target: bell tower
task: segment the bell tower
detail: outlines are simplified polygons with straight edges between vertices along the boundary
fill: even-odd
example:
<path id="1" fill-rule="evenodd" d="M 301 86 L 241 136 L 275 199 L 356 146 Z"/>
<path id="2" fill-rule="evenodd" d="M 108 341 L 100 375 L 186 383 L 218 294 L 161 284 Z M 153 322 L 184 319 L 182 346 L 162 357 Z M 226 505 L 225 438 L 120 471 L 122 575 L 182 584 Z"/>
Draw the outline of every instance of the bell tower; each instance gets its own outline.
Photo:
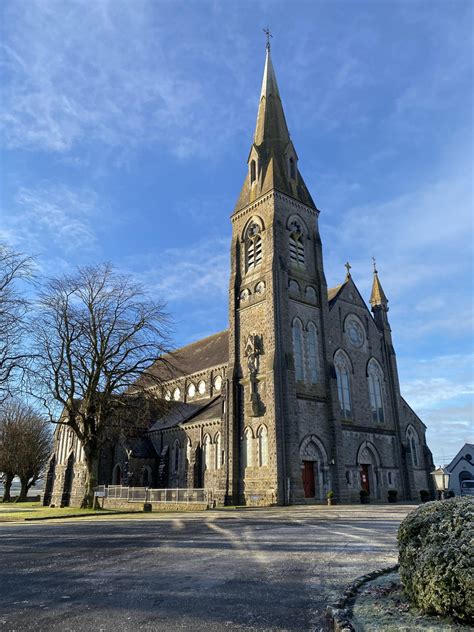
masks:
<path id="1" fill-rule="evenodd" d="M 234 501 L 249 504 L 284 504 L 295 501 L 303 493 L 301 451 L 304 437 L 310 437 L 312 430 L 328 434 L 323 419 L 328 419 L 328 388 L 329 380 L 323 331 L 328 317 L 327 288 L 323 268 L 321 243 L 318 226 L 318 211 L 299 171 L 297 154 L 289 134 L 268 42 L 255 131 L 247 162 L 247 174 L 232 216 L 231 269 L 229 292 L 229 368 L 227 453 L 228 457 L 228 494 Z M 328 477 L 328 464 L 333 455 L 328 453 L 307 459 L 318 459 L 318 473 L 314 484 L 323 486 Z M 306 449 L 313 450 L 313 443 L 306 441 Z M 335 441 L 326 437 L 325 445 L 332 445 Z M 314 450 L 319 450 L 315 439 Z"/>

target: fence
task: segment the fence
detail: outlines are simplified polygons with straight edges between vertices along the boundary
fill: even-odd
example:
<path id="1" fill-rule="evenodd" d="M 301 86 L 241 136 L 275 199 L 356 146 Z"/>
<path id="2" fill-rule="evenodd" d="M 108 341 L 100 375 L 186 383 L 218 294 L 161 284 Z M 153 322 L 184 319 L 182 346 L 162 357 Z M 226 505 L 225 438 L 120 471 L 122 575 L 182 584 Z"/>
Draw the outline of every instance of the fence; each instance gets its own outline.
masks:
<path id="1" fill-rule="evenodd" d="M 190 489 L 184 488 L 162 489 L 155 489 L 143 487 L 130 487 L 118 485 L 112 485 L 108 486 L 99 486 L 95 488 L 95 495 L 104 498 L 129 502 L 173 504 L 187 504 L 196 503 L 209 505 L 211 501 L 211 491 L 204 489 Z"/>

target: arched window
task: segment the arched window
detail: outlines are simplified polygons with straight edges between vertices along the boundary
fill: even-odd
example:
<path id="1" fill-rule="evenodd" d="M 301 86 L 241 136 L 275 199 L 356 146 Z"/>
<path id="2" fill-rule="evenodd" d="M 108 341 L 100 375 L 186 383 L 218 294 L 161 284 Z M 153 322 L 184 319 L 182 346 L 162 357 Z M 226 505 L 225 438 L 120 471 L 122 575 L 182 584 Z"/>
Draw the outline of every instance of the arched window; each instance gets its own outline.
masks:
<path id="1" fill-rule="evenodd" d="M 116 464 L 113 471 L 112 478 L 112 485 L 121 485 L 122 481 L 122 472 L 120 464 Z"/>
<path id="2" fill-rule="evenodd" d="M 214 440 L 215 448 L 215 469 L 220 469 L 223 463 L 222 460 L 222 438 L 220 433 L 217 433 Z"/>
<path id="3" fill-rule="evenodd" d="M 295 219 L 290 225 L 289 248 L 290 262 L 301 267 L 305 265 L 305 257 L 304 238 L 301 226 Z"/>
<path id="4" fill-rule="evenodd" d="M 408 444 L 410 449 L 412 462 L 413 467 L 419 467 L 419 458 L 418 447 L 419 443 L 418 436 L 416 432 L 411 425 L 407 430 L 406 436 Z"/>
<path id="5" fill-rule="evenodd" d="M 202 457 L 202 461 L 205 468 L 207 470 L 211 469 L 211 441 L 210 437 L 207 433 L 203 440 L 203 446 L 202 450 L 203 452 Z"/>
<path id="6" fill-rule="evenodd" d="M 170 401 L 171 399 L 171 393 L 168 389 L 165 393 L 164 397 L 166 401 Z"/>
<path id="7" fill-rule="evenodd" d="M 334 360 L 335 364 L 337 383 L 338 397 L 343 416 L 349 420 L 352 416 L 350 389 L 349 372 L 349 363 L 344 353 L 340 352 L 337 352 Z"/>
<path id="8" fill-rule="evenodd" d="M 222 378 L 219 374 L 214 380 L 214 387 L 216 391 L 220 391 L 222 387 Z"/>
<path id="9" fill-rule="evenodd" d="M 293 347 L 295 371 L 295 377 L 296 381 L 304 381 L 304 366 L 303 343 L 302 326 L 301 322 L 297 318 L 293 322 L 292 329 Z"/>
<path id="10" fill-rule="evenodd" d="M 252 467 L 253 463 L 252 454 L 252 440 L 253 438 L 251 429 L 247 428 L 244 432 L 243 441 L 243 462 L 244 468 L 248 467 Z"/>
<path id="11" fill-rule="evenodd" d="M 181 396 L 181 392 L 179 388 L 175 388 L 173 392 L 173 399 L 178 402 Z"/>
<path id="12" fill-rule="evenodd" d="M 188 387 L 187 393 L 190 398 L 194 397 L 196 393 L 196 388 L 194 384 L 192 382 Z"/>
<path id="13" fill-rule="evenodd" d="M 174 441 L 173 456 L 173 464 L 174 468 L 173 469 L 174 473 L 177 473 L 179 471 L 180 461 L 180 445 L 179 440 Z"/>
<path id="14" fill-rule="evenodd" d="M 250 182 L 253 183 L 256 179 L 256 164 L 255 160 L 252 160 L 250 163 Z"/>
<path id="15" fill-rule="evenodd" d="M 372 417 L 372 421 L 382 423 L 384 422 L 384 415 L 382 393 L 382 372 L 377 362 L 373 359 L 369 361 L 368 370 L 368 386 Z"/>
<path id="16" fill-rule="evenodd" d="M 200 395 L 201 395 L 205 394 L 206 390 L 206 384 L 204 380 L 201 380 L 198 384 L 198 391 Z"/>
<path id="17" fill-rule="evenodd" d="M 261 426 L 258 431 L 257 435 L 258 441 L 258 455 L 259 467 L 268 465 L 268 432 L 266 426 Z"/>
<path id="18" fill-rule="evenodd" d="M 296 179 L 296 174 L 295 161 L 293 157 L 290 157 L 289 161 L 290 171 L 290 176 L 292 179 Z"/>
<path id="19" fill-rule="evenodd" d="M 257 267 L 261 263 L 263 251 L 262 245 L 261 228 L 256 222 L 252 222 L 249 226 L 246 232 L 245 245 L 246 243 L 246 264 L 247 270 Z"/>
<path id="20" fill-rule="evenodd" d="M 311 383 L 315 385 L 318 381 L 318 335 L 316 327 L 313 323 L 309 323 L 308 328 L 308 354 L 310 374 Z"/>

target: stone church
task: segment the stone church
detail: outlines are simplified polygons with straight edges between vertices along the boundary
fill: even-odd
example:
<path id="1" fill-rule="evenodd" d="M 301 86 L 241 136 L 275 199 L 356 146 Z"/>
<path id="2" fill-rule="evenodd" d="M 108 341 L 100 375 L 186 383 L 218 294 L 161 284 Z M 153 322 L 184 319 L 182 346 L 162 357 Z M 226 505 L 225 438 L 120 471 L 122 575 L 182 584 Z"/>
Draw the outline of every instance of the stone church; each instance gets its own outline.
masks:
<path id="1" fill-rule="evenodd" d="M 137 437 L 120 437 L 102 453 L 99 483 L 168 488 L 206 488 L 218 502 L 259 505 L 325 501 L 327 492 L 332 491 L 339 502 L 359 502 L 361 488 L 366 490 L 373 501 L 387 501 L 388 490 L 397 490 L 399 499 L 419 499 L 419 490 L 431 488 L 432 457 L 426 443 L 424 424 L 401 395 L 388 312 L 388 300 L 374 265 L 370 310 L 351 277 L 349 264 L 340 286 L 327 288 L 318 222 L 319 211 L 300 173 L 298 156 L 288 130 L 268 45 L 255 131 L 244 183 L 232 214 L 231 269 L 229 287 L 229 329 L 179 349 L 173 356 L 174 367 L 157 396 L 168 401 L 166 413 L 158 418 L 150 418 L 148 425 Z M 56 442 L 45 491 L 45 503 L 74 504 L 84 478 L 81 446 L 63 425 L 56 431 Z"/>

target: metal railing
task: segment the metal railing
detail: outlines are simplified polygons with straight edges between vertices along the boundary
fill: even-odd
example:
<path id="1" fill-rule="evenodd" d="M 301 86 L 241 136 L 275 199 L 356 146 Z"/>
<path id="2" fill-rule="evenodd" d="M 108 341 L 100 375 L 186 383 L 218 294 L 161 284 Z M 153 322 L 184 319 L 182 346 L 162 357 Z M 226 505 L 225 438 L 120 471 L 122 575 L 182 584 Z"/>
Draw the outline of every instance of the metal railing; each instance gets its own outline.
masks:
<path id="1" fill-rule="evenodd" d="M 106 486 L 102 485 L 95 488 L 95 495 L 112 500 L 122 500 L 128 502 L 175 504 L 187 504 L 196 503 L 209 505 L 211 498 L 210 490 L 202 489 L 175 488 L 169 489 L 156 489 L 144 487 L 130 487 L 118 485 L 112 485 Z"/>

